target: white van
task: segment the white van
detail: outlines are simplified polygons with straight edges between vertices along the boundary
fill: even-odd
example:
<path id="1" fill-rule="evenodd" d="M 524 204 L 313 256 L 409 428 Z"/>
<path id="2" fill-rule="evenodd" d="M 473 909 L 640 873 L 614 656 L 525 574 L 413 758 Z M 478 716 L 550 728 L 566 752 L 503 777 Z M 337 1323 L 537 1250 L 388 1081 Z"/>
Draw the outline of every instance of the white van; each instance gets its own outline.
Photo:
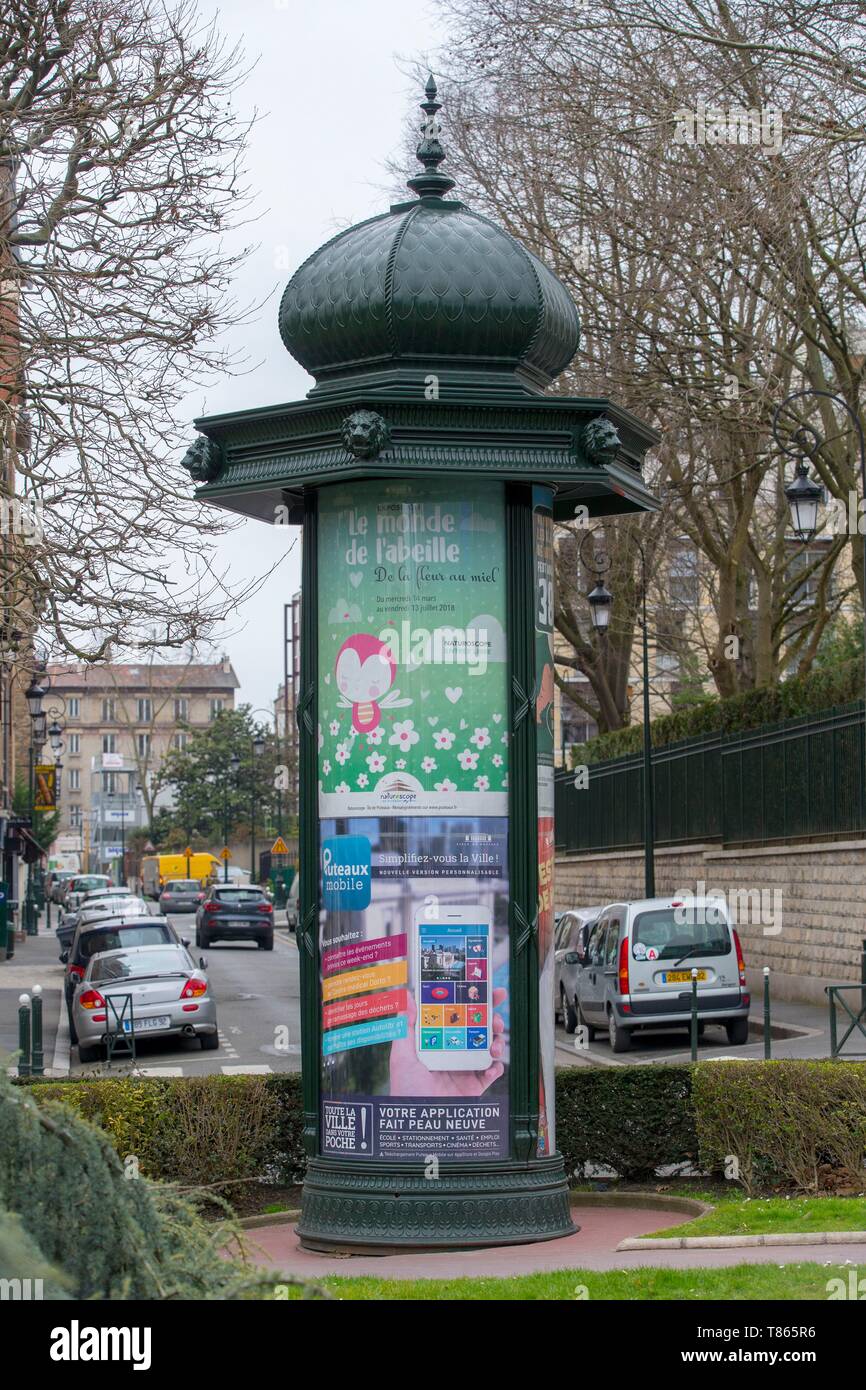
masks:
<path id="1" fill-rule="evenodd" d="M 614 1052 L 624 1052 L 630 1047 L 632 1034 L 636 1029 L 691 1026 L 692 970 L 696 968 L 699 1024 L 722 1023 L 732 1046 L 748 1042 L 750 997 L 746 986 L 745 963 L 737 932 L 729 920 L 726 905 L 720 897 L 648 899 L 605 906 L 588 941 L 585 958 L 577 970 L 576 995 L 578 1021 L 588 1029 L 590 1041 L 596 1031 L 607 1031 Z"/>

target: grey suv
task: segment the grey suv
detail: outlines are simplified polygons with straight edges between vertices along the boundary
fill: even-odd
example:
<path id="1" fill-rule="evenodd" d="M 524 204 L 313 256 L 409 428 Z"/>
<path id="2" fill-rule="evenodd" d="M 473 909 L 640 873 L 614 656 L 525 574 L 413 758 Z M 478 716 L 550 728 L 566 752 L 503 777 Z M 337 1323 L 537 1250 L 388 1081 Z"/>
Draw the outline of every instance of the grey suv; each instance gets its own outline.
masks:
<path id="1" fill-rule="evenodd" d="M 263 950 L 273 950 L 274 934 L 274 907 L 261 888 L 250 886 L 224 884 L 212 886 L 206 901 L 199 906 L 195 920 L 197 948 L 205 948 L 220 940 L 252 940 Z"/>

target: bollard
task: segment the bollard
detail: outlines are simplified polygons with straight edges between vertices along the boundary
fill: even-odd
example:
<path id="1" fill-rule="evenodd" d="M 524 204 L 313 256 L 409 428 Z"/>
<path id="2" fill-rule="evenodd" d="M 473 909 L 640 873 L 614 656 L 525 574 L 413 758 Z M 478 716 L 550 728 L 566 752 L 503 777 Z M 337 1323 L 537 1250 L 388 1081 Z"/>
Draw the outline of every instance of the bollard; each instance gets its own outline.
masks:
<path id="1" fill-rule="evenodd" d="M 698 1056 L 698 974 L 697 969 L 693 967 L 691 973 L 692 983 L 690 1035 L 691 1039 L 691 1061 L 696 1063 Z"/>
<path id="2" fill-rule="evenodd" d="M 18 1073 L 19 1077 L 26 1077 L 31 1075 L 30 1049 L 30 996 L 24 993 L 19 996 L 19 1050 Z"/>
<path id="3" fill-rule="evenodd" d="M 32 992 L 31 1025 L 31 1075 L 36 1076 L 44 1076 L 43 1033 L 43 1010 L 42 987 L 38 984 L 33 986 Z"/>
<path id="4" fill-rule="evenodd" d="M 764 1058 L 767 1060 L 771 1059 L 772 1042 L 771 1035 L 770 1012 L 770 969 L 765 966 L 763 970 L 764 984 L 764 994 L 763 998 L 764 1012 Z"/>

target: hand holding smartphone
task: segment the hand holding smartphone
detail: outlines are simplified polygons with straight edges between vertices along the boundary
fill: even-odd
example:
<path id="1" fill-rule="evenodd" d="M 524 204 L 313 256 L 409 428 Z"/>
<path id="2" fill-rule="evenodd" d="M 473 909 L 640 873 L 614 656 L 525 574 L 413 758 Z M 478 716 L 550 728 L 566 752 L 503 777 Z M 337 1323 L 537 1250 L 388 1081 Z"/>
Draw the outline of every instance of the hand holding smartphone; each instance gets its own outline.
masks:
<path id="1" fill-rule="evenodd" d="M 426 905 L 416 909 L 414 925 L 414 974 L 417 1012 L 415 1048 L 419 1059 L 430 1071 L 485 1070 L 491 1065 L 492 1005 L 491 955 L 492 933 L 490 912 L 473 905 L 441 907 L 435 920 L 428 918 Z"/>

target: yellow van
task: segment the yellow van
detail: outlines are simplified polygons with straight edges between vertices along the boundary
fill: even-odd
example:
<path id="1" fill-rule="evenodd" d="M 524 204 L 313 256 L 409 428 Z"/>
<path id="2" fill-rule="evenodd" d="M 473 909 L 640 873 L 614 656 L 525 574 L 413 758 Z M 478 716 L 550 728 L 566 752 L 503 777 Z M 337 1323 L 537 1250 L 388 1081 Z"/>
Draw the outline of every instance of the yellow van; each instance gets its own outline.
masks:
<path id="1" fill-rule="evenodd" d="M 170 854 L 143 856 L 141 863 L 142 891 L 144 896 L 157 900 L 166 881 L 173 879 L 195 879 L 204 886 L 215 880 L 221 867 L 221 860 L 208 852 L 199 852 L 188 856 L 181 854 Z"/>

